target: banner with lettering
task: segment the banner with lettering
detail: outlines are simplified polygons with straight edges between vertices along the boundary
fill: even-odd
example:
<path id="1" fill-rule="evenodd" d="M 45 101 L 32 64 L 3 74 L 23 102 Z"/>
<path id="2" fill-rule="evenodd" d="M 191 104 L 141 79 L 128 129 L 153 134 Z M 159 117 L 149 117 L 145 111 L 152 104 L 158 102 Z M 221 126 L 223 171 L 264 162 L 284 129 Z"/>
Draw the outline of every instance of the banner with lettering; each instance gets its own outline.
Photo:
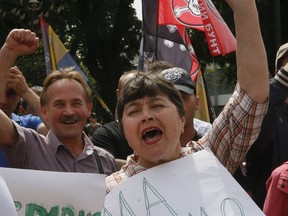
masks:
<path id="1" fill-rule="evenodd" d="M 134 176 L 130 178 L 118 186 L 105 197 L 105 207 L 102 212 L 102 216 L 121 215 L 147 215 L 154 216 L 165 215 L 190 216 L 194 215 L 217 216 L 223 216 L 227 215 L 240 216 L 248 215 L 259 216 L 264 216 L 264 214 L 235 180 L 216 158 L 210 150 L 205 149 L 192 155 L 150 169 Z"/>
<path id="2" fill-rule="evenodd" d="M 0 172 L 0 215 L 6 215 L 13 216 L 17 216 L 17 214 L 14 205 L 11 195 L 3 178 Z"/>
<path id="3" fill-rule="evenodd" d="M 57 216 L 61 215 L 70 216 L 88 216 L 95 216 L 100 215 L 104 204 L 104 199 L 106 192 L 104 179 L 106 175 L 85 173 L 71 173 L 59 172 L 39 171 L 22 169 L 0 168 L 0 172 L 2 173 L 12 196 L 18 215 L 19 216 L 33 216 L 37 215 L 42 216 Z"/>
<path id="4" fill-rule="evenodd" d="M 209 49 L 212 56 L 216 56 L 230 53 L 236 51 L 236 40 L 234 36 L 227 25 L 218 11 L 211 0 L 198 0 L 202 19 L 204 25 L 206 38 Z"/>

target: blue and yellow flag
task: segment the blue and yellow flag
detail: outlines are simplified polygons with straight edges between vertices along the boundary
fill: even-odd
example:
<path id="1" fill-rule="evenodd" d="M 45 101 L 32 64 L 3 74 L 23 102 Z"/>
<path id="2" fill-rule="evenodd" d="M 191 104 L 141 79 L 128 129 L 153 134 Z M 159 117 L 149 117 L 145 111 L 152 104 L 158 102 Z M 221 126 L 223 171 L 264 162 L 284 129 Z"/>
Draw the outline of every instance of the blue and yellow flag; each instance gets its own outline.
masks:
<path id="1" fill-rule="evenodd" d="M 88 78 L 86 76 L 80 68 L 64 45 L 56 34 L 53 30 L 51 26 L 47 25 L 44 20 L 40 16 L 40 22 L 42 34 L 44 52 L 45 54 L 45 58 L 47 74 L 51 73 L 51 70 L 59 70 L 65 68 L 72 68 L 80 73 L 86 82 L 88 82 Z"/>
<path id="2" fill-rule="evenodd" d="M 38 17 L 40 18 L 40 28 L 41 26 L 42 37 L 44 52 L 46 67 L 47 75 L 51 73 L 54 70 L 60 70 L 66 68 L 73 68 L 73 70 L 78 71 L 82 76 L 85 81 L 89 84 L 89 81 L 87 77 L 80 68 L 71 55 L 59 38 L 53 30 L 51 26 L 50 26 L 44 21 L 42 17 Z M 93 90 L 98 100 L 103 107 L 109 114 L 113 116 L 109 109 L 96 90 L 90 86 Z"/>

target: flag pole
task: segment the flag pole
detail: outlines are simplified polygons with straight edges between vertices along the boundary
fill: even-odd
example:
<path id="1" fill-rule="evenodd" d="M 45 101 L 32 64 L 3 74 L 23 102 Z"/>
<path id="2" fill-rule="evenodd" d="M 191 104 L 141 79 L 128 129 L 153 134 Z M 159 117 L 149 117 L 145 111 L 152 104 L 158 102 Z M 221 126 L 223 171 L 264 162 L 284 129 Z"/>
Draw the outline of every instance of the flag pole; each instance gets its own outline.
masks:
<path id="1" fill-rule="evenodd" d="M 115 118 L 111 111 L 110 110 L 101 97 L 98 92 L 88 80 L 87 83 L 91 89 L 92 91 L 93 92 L 94 92 L 97 99 L 104 109 L 109 115 L 109 117 L 112 121 L 116 119 Z"/>
<path id="2" fill-rule="evenodd" d="M 155 59 L 154 57 L 153 61 L 158 60 L 158 34 L 159 28 L 158 24 L 159 16 L 159 0 L 157 0 L 157 4 L 156 17 L 156 33 L 155 37 L 156 35 L 155 48 L 155 52 L 154 50 L 155 54 Z"/>
<path id="3" fill-rule="evenodd" d="M 142 61 L 140 62 L 139 60 L 138 64 L 141 63 L 141 64 L 141 67 L 138 66 L 139 69 L 140 67 L 143 72 L 144 70 L 145 58 L 144 54 L 145 55 L 144 49 L 146 42 L 146 36 L 145 38 L 146 32 L 145 26 L 144 11 L 144 6 L 143 1 L 145 0 L 140 1 L 142 2 L 142 41 L 143 39 L 142 50 L 141 47 L 141 43 L 140 46 L 140 58 L 139 58 L 140 60 L 142 57 Z"/>

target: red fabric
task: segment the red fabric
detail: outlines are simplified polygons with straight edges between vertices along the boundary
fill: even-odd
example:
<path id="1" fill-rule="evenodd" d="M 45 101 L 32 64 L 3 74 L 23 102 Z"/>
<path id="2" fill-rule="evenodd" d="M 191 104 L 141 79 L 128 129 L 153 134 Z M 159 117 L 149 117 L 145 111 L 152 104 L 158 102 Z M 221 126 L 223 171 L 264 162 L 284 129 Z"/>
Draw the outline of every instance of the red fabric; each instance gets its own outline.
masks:
<path id="1" fill-rule="evenodd" d="M 268 180 L 266 184 L 267 189 L 267 193 L 265 201 L 263 210 L 266 215 L 269 216 L 284 216 L 288 215 L 288 162 L 285 162 L 283 165 L 277 168 L 273 171 L 271 176 Z"/>
<path id="2" fill-rule="evenodd" d="M 157 21 L 158 11 L 158 0 L 142 0 L 143 21 L 143 30 L 146 34 L 165 39 L 168 39 L 179 44 L 183 44 L 183 37 L 182 35 L 181 37 L 179 32 L 183 32 L 181 30 L 186 28 L 183 26 L 177 26 L 177 32 L 173 30 L 172 31 L 173 27 L 168 28 L 168 26 L 164 25 L 158 25 Z"/>
<path id="3" fill-rule="evenodd" d="M 159 0 L 158 11 L 158 24 L 163 25 L 172 25 L 183 26 L 196 29 L 202 31 L 204 31 L 209 49 L 212 56 L 216 56 L 230 53 L 236 51 L 236 40 L 230 30 L 214 5 L 210 0 L 198 0 L 198 5 L 196 1 L 178 0 Z"/>
<path id="4" fill-rule="evenodd" d="M 210 51 L 211 55 L 214 56 L 226 54 L 236 51 L 236 40 L 225 22 L 221 16 L 218 11 L 210 0 L 199 0 L 199 4 L 203 23 L 205 28 L 205 32 L 206 38 Z"/>
<path id="5" fill-rule="evenodd" d="M 142 0 L 143 16 L 143 28 L 144 26 L 143 44 L 142 49 L 140 46 L 140 65 L 145 69 L 145 61 L 153 62 L 154 58 L 152 53 L 157 53 L 157 59 L 166 61 L 171 63 L 175 66 L 183 68 L 189 72 L 193 80 L 196 80 L 199 67 L 199 63 L 195 53 L 189 37 L 186 31 L 186 27 L 183 25 L 163 25 L 159 26 L 157 22 L 158 8 L 157 0 Z M 163 1 L 162 3 L 168 3 L 171 1 L 164 0 L 159 0 L 159 5 Z"/>
<path id="6" fill-rule="evenodd" d="M 181 0 L 159 0 L 159 3 L 158 8 L 159 6 L 158 22 L 161 26 L 161 24 L 170 25 L 168 24 L 175 25 L 180 25 L 193 28 L 199 30 L 204 31 L 204 28 L 198 4 L 193 1 Z"/>
<path id="7" fill-rule="evenodd" d="M 44 52 L 44 58 L 46 66 L 46 69 L 47 75 L 51 73 L 52 69 L 52 67 L 50 57 L 49 39 L 48 26 L 41 16 L 39 16 L 40 21 L 40 25 L 42 36 L 42 40 Z"/>
<path id="8" fill-rule="evenodd" d="M 185 38 L 183 38 L 184 42 L 186 45 L 188 49 L 191 60 L 192 66 L 191 64 L 191 68 L 189 72 L 191 77 L 194 82 L 196 82 L 198 76 L 199 68 L 199 63 L 194 49 L 192 45 L 191 41 L 187 32 L 185 30 Z"/>

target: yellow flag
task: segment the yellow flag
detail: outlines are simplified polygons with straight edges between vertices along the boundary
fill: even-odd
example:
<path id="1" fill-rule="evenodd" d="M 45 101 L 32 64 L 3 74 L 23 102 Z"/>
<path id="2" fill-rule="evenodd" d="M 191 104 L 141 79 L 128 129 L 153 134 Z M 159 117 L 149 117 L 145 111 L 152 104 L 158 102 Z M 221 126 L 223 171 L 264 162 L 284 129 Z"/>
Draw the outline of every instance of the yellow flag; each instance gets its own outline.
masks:
<path id="1" fill-rule="evenodd" d="M 195 118 L 199 119 L 203 121 L 210 122 L 209 108 L 207 98 L 206 91 L 205 87 L 204 82 L 201 71 L 199 70 L 197 79 L 196 84 L 196 88 L 197 96 L 199 97 L 200 105 L 200 109 L 195 112 Z"/>

